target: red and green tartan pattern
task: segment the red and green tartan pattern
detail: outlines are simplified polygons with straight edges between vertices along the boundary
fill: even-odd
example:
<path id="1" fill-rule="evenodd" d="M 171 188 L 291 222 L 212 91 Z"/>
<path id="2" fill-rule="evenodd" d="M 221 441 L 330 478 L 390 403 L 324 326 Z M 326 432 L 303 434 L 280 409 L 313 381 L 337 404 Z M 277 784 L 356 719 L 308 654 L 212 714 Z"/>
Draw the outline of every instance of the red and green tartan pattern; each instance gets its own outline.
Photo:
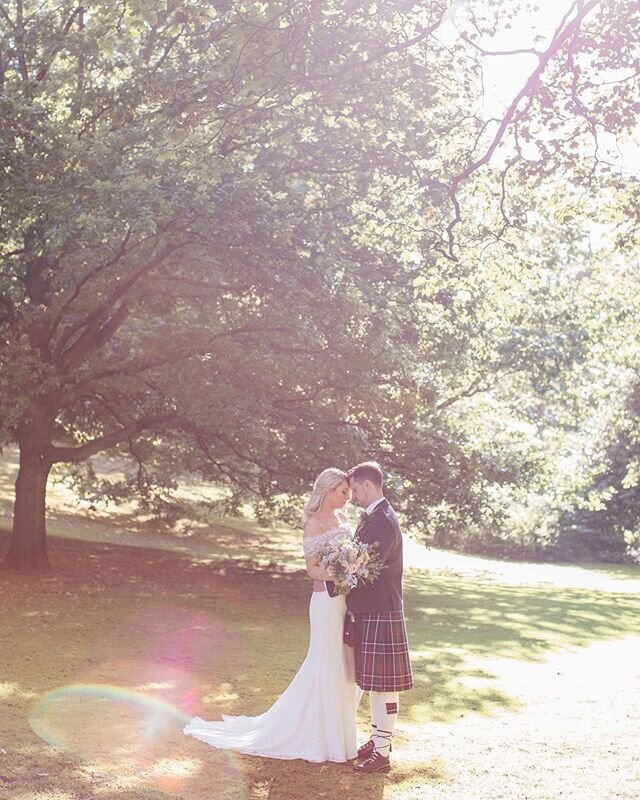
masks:
<path id="1" fill-rule="evenodd" d="M 413 688 L 413 678 L 409 656 L 408 643 L 404 615 L 401 611 L 356 614 L 357 640 L 355 651 L 356 681 L 360 688 L 366 691 L 390 692 L 403 691 Z"/>

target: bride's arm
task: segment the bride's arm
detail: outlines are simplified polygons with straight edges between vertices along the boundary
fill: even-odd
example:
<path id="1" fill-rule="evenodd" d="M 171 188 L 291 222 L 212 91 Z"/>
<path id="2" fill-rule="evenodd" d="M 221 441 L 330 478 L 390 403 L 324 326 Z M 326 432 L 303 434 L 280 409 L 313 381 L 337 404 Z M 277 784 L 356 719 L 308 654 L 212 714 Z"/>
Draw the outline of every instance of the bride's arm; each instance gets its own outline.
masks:
<path id="1" fill-rule="evenodd" d="M 334 576 L 329 573 L 317 563 L 314 556 L 306 556 L 305 558 L 308 574 L 311 578 L 325 581 L 326 580 L 333 580 Z"/>
<path id="2" fill-rule="evenodd" d="M 319 565 L 314 554 L 305 554 L 305 558 L 308 575 L 314 579 L 326 581 L 327 580 L 332 580 L 333 576 Z M 323 527 L 316 519 L 312 518 L 307 521 L 304 527 L 303 544 L 304 549 L 304 539 L 307 537 L 312 537 L 322 533 Z"/>

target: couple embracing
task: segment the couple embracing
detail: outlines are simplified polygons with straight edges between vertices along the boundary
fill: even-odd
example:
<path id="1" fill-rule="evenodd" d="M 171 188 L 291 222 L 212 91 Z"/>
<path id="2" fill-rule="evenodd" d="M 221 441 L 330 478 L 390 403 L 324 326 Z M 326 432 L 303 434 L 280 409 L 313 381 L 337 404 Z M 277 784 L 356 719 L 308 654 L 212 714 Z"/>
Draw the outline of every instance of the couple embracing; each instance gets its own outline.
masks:
<path id="1" fill-rule="evenodd" d="M 314 762 L 345 762 L 358 759 L 353 771 L 364 774 L 390 770 L 391 742 L 399 707 L 399 693 L 413 687 L 402 601 L 402 538 L 397 516 L 383 493 L 383 474 L 378 464 L 368 461 L 346 472 L 330 467 L 317 477 L 304 512 L 303 548 L 313 587 L 310 605 L 310 641 L 306 658 L 291 683 L 270 709 L 257 717 L 223 716 L 222 721 L 207 722 L 196 716 L 183 731 L 213 746 L 243 753 L 279 759 L 303 759 Z M 317 555 L 322 546 L 346 535 L 375 549 L 382 567 L 370 582 L 358 581 L 346 595 L 337 591 L 333 570 L 320 564 Z M 371 733 L 368 742 L 357 748 L 356 711 L 363 692 L 370 693 Z M 364 510 L 355 532 L 348 527 L 343 510 L 350 499 Z M 353 648 L 344 643 L 345 616 L 354 621 L 355 639 Z"/>

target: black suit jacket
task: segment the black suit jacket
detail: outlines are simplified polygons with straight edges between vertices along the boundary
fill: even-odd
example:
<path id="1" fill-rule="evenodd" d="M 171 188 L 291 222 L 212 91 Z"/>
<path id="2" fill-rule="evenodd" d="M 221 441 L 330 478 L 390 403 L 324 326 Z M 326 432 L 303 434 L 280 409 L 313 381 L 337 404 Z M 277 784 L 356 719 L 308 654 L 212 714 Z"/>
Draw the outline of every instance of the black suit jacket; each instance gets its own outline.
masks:
<path id="1" fill-rule="evenodd" d="M 346 595 L 347 608 L 355 614 L 395 611 L 403 611 L 402 581 L 403 567 L 403 550 L 401 529 L 395 511 L 385 497 L 376 507 L 358 534 L 360 540 L 369 544 L 376 543 L 384 565 L 380 575 L 373 584 L 360 585 Z M 327 582 L 327 590 L 333 597 L 333 584 Z"/>

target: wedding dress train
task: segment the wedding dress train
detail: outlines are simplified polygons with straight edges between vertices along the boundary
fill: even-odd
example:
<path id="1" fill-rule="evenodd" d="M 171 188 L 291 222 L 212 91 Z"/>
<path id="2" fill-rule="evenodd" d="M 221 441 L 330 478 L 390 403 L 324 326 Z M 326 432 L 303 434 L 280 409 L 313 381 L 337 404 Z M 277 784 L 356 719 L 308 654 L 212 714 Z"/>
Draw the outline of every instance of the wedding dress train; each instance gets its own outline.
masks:
<path id="1" fill-rule="evenodd" d="M 268 710 L 256 717 L 223 715 L 222 721 L 206 721 L 196 716 L 184 728 L 183 732 L 217 748 L 228 749 L 247 754 L 282 759 L 302 759 L 313 762 L 343 762 L 356 758 L 356 711 L 361 692 L 355 682 L 353 650 L 343 644 L 342 634 L 346 605 L 344 596 L 330 597 L 326 591 L 312 593 L 309 609 L 310 625 L 310 641 L 306 657 L 294 678 L 284 692 Z M 326 540 L 344 532 L 343 527 L 304 541 L 306 552 L 322 538 Z"/>

